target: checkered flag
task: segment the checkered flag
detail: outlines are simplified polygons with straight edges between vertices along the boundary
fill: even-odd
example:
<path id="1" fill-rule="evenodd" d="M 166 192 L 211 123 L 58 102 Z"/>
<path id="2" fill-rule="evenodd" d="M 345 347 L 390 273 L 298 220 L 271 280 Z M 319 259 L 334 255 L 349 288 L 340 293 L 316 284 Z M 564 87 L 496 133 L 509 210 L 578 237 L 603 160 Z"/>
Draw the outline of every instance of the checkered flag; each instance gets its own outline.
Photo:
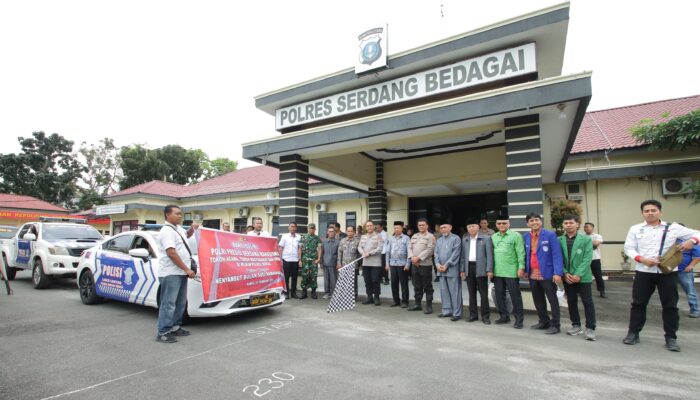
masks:
<path id="1" fill-rule="evenodd" d="M 338 276 L 335 288 L 328 306 L 327 311 L 329 313 L 346 310 L 354 309 L 355 307 L 354 278 L 355 280 L 355 265 L 361 258 L 358 259 L 344 266 L 338 270 Z"/>

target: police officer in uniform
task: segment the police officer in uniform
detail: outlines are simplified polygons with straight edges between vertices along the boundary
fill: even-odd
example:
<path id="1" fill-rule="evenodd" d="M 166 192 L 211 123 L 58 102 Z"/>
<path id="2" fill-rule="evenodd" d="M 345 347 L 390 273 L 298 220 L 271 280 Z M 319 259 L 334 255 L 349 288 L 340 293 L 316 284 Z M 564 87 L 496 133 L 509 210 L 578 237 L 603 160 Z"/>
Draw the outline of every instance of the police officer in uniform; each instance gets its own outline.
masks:
<path id="1" fill-rule="evenodd" d="M 418 226 L 419 232 L 413 235 L 409 246 L 408 257 L 412 265 L 412 277 L 414 288 L 415 304 L 407 309 L 410 311 L 417 311 L 422 309 L 421 304 L 423 295 L 425 292 L 426 302 L 426 307 L 425 314 L 430 314 L 433 312 L 432 305 L 434 290 L 432 284 L 433 254 L 436 240 L 434 236 L 428 232 L 428 223 L 426 219 L 422 218 L 418 220 Z"/>

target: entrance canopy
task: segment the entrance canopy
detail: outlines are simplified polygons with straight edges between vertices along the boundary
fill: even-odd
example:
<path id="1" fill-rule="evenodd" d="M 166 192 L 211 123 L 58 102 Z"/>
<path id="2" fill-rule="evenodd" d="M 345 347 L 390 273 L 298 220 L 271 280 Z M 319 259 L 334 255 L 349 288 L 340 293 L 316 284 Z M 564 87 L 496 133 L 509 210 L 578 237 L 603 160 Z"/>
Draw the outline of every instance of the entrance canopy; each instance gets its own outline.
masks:
<path id="1" fill-rule="evenodd" d="M 370 217 L 385 220 L 387 195 L 417 197 L 508 191 L 508 213 L 522 217 L 529 210 L 542 212 L 542 184 L 558 181 L 591 97 L 590 72 L 561 76 L 568 21 L 569 7 L 566 3 L 476 30 L 390 57 L 388 69 L 358 77 L 351 69 L 256 97 L 256 107 L 275 116 L 279 137 L 248 143 L 243 146 L 243 157 L 280 166 L 280 182 L 288 182 L 289 197 L 290 219 L 298 222 L 309 202 L 303 197 L 305 179 L 309 176 L 355 190 L 370 193 Z"/>

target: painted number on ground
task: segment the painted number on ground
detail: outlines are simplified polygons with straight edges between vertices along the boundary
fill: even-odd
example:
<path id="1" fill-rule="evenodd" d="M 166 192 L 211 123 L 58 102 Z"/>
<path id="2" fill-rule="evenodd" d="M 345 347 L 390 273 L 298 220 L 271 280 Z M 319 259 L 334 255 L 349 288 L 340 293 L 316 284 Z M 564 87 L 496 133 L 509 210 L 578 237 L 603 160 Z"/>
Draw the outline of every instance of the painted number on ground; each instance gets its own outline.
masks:
<path id="1" fill-rule="evenodd" d="M 276 372 L 271 374 L 271 375 L 274 380 L 270 378 L 263 378 L 258 381 L 256 385 L 249 385 L 244 387 L 242 391 L 245 392 L 251 393 L 257 397 L 261 397 L 266 395 L 275 389 L 279 389 L 283 387 L 286 381 L 291 381 L 295 379 L 294 375 L 284 372 Z"/>

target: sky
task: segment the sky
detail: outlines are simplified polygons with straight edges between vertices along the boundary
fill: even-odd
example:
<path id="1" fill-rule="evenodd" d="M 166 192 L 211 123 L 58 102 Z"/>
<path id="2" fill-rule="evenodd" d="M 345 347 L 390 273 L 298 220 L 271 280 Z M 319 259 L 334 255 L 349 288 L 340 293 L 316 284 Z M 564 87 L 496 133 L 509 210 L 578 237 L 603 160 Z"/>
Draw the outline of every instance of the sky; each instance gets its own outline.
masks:
<path id="1" fill-rule="evenodd" d="M 211 158 L 226 157 L 241 161 L 241 143 L 277 136 L 274 117 L 256 108 L 253 97 L 354 66 L 358 35 L 371 26 L 388 23 L 390 55 L 560 3 L 555 0 L 474 1 L 470 0 L 337 1 L 131 0 L 107 1 L 100 0 L 74 1 L 3 0 L 0 7 L 0 154 L 20 151 L 17 136 L 29 137 L 34 130 L 59 134 L 77 143 L 96 143 L 103 137 L 112 137 L 117 145 L 144 144 L 153 149 L 170 144 L 203 149 Z M 697 50 L 699 1 L 626 1 L 572 0 L 563 74 L 592 70 L 593 96 L 588 111 L 700 94 L 700 54 Z M 239 166 L 256 165 L 243 160 Z"/>

